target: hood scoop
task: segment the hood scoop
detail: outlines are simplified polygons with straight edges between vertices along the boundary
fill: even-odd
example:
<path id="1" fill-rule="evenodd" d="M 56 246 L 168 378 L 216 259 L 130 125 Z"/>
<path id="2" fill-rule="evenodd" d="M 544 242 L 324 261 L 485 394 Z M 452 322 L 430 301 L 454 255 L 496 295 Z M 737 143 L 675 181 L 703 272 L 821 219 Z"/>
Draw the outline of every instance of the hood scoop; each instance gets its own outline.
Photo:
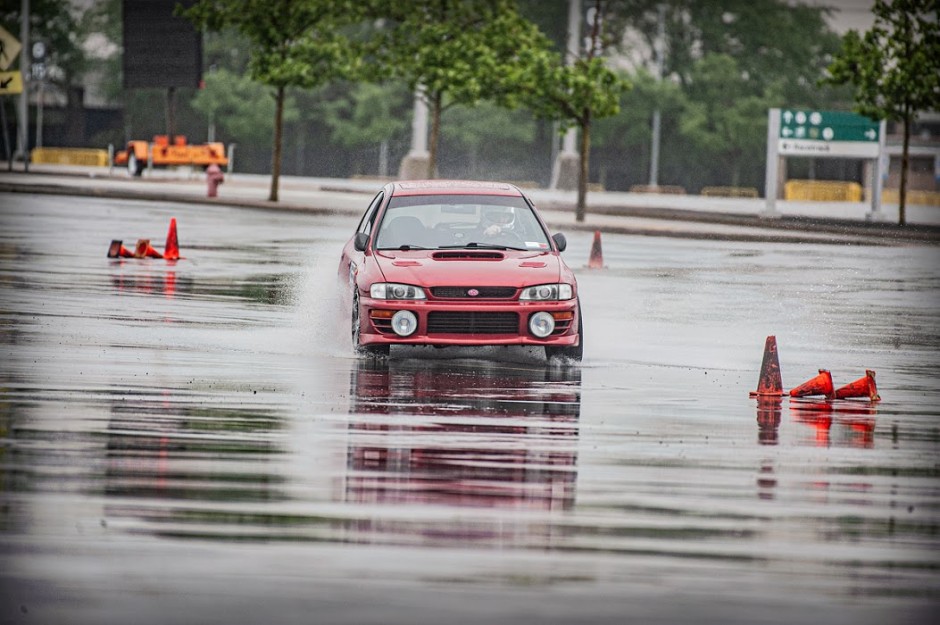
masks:
<path id="1" fill-rule="evenodd" d="M 479 260 L 494 261 L 503 260 L 505 256 L 502 252 L 494 251 L 455 250 L 433 252 L 432 257 L 435 260 Z"/>

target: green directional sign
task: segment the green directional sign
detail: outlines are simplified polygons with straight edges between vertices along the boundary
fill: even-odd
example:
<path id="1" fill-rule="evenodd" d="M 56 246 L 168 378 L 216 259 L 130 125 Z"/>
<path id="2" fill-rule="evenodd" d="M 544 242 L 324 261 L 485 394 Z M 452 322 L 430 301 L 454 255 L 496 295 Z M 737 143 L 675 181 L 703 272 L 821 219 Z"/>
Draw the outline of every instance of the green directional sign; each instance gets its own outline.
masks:
<path id="1" fill-rule="evenodd" d="M 799 155 L 872 157 L 877 156 L 878 146 L 880 138 L 880 123 L 858 114 L 842 111 L 821 111 L 790 109 L 782 109 L 780 116 L 780 125 L 779 134 L 781 154 Z"/>

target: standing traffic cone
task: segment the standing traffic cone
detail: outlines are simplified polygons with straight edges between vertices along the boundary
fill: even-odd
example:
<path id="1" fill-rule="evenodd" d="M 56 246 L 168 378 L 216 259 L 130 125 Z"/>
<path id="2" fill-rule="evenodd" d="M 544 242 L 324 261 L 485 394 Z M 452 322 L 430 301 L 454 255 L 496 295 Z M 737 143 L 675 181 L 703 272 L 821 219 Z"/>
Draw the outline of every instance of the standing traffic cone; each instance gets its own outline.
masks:
<path id="1" fill-rule="evenodd" d="M 601 235 L 600 231 L 595 231 L 594 238 L 590 254 L 589 262 L 587 267 L 591 269 L 600 269 L 604 268 L 603 262 L 601 240 Z"/>
<path id="2" fill-rule="evenodd" d="M 123 245 L 121 240 L 112 240 L 109 248 L 107 258 L 133 258 L 134 254 L 126 248 Z"/>
<path id="3" fill-rule="evenodd" d="M 783 390 L 775 336 L 771 335 L 766 338 L 765 347 L 761 368 L 758 389 L 750 393 L 750 397 L 771 396 L 783 396 Z"/>
<path id="4" fill-rule="evenodd" d="M 860 397 L 867 397 L 873 402 L 881 399 L 877 391 L 875 380 L 875 371 L 871 370 L 866 370 L 866 375 L 859 379 L 835 390 L 835 398 L 842 399 Z"/>
<path id="5" fill-rule="evenodd" d="M 811 379 L 799 386 L 790 390 L 789 395 L 792 397 L 801 397 L 813 395 L 823 395 L 828 399 L 833 399 L 833 383 L 831 374 L 829 370 L 819 369 L 819 375 Z"/>
<path id="6" fill-rule="evenodd" d="M 179 253 L 179 248 L 177 234 L 177 224 L 175 218 L 171 218 L 169 229 L 164 252 L 162 257 L 169 260 L 177 260 L 180 258 Z"/>
<path id="7" fill-rule="evenodd" d="M 134 258 L 163 258 L 163 255 L 152 247 L 149 239 L 139 239 L 134 254 Z"/>

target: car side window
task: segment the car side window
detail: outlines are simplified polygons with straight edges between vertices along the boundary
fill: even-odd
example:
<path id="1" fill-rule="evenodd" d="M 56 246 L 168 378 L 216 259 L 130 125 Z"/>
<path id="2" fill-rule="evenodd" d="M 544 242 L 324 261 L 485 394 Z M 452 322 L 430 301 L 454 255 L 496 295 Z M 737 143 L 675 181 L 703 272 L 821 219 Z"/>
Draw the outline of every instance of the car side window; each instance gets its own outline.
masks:
<path id="1" fill-rule="evenodd" d="M 375 198 L 372 201 L 364 214 L 357 229 L 358 233 L 370 234 L 378 207 L 381 205 L 384 198 L 384 192 L 379 192 Z"/>

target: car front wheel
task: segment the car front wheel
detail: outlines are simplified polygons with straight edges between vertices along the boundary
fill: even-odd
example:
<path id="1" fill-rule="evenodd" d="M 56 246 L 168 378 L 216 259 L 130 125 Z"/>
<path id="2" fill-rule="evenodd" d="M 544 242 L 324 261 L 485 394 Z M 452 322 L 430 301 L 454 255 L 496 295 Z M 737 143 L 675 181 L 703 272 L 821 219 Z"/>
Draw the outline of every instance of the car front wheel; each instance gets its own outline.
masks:
<path id="1" fill-rule="evenodd" d="M 563 359 L 578 362 L 582 361 L 584 340 L 583 327 L 583 319 L 581 313 L 580 302 L 578 305 L 578 316 L 579 320 L 578 331 L 579 341 L 578 345 L 561 347 L 553 346 L 546 346 L 545 351 L 547 359 Z"/>
<path id="2" fill-rule="evenodd" d="M 351 339 L 354 352 L 358 355 L 375 356 L 385 356 L 389 354 L 390 350 L 390 345 L 362 345 L 360 342 L 360 307 L 358 294 L 353 296 L 351 320 Z"/>

